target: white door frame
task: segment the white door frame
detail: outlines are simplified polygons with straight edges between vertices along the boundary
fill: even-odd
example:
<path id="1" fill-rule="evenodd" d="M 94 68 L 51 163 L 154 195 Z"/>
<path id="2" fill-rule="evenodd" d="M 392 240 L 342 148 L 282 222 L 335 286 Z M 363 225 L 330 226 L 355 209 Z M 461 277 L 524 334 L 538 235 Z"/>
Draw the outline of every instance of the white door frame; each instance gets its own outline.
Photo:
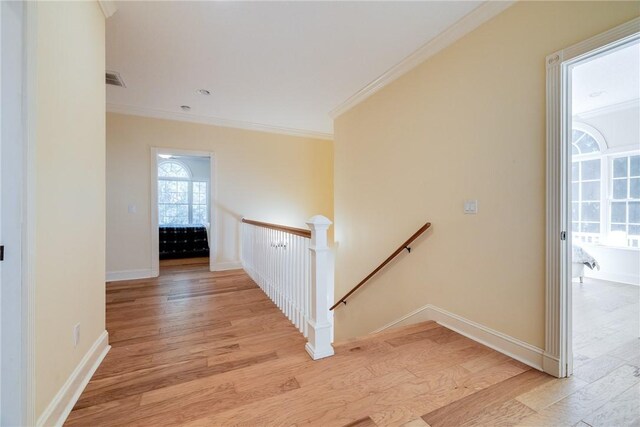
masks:
<path id="1" fill-rule="evenodd" d="M 2 362 L 7 358 L 3 358 L 2 347 L 2 339 L 4 335 L 2 329 L 2 316 L 3 312 L 2 305 L 2 265 L 0 262 L 0 425 L 3 424 L 2 419 L 3 410 L 2 388 L 3 380 L 2 382 L 4 368 Z M 3 92 L 2 87 L 3 78 L 2 77 L 2 64 L 7 61 L 0 54 L 0 99 L 4 99 L 2 97 Z M 3 8 L 0 2 L 0 47 L 3 39 L 2 34 L 3 26 L 6 31 L 6 25 L 4 25 L 2 20 L 3 16 Z M 2 202 L 0 199 L 0 244 L 4 245 L 2 229 Z M 3 156 L 2 153 L 3 142 L 5 139 L 0 133 L 0 172 L 2 172 L 2 167 L 1 165 Z M 2 104 L 5 102 L 0 102 L 0 129 L 3 129 Z M 0 173 L 0 194 L 2 191 L 2 177 Z M 1 52 L 5 52 L 4 49 L 0 49 Z"/>
<path id="2" fill-rule="evenodd" d="M 217 198 L 216 159 L 214 152 L 198 151 L 168 148 L 151 147 L 151 169 L 150 173 L 151 187 L 150 203 L 151 217 L 151 268 L 153 277 L 159 277 L 159 236 L 158 232 L 159 228 L 158 219 L 158 177 L 157 173 L 158 169 L 158 156 L 162 154 L 204 157 L 208 157 L 210 161 L 209 194 L 209 217 L 210 221 L 209 238 L 209 245 L 210 249 L 209 264 L 210 271 L 215 271 L 215 266 L 217 258 L 217 239 L 219 227 L 216 215 Z"/>
<path id="3" fill-rule="evenodd" d="M 35 222 L 34 212 L 35 144 L 36 35 L 36 2 L 0 2 L 2 57 L 0 119 L 2 123 L 0 139 L 2 187 L 1 219 L 0 226 L 5 247 L 5 258 L 1 273 L 3 283 L 1 304 L 2 330 L 0 345 L 2 385 L 0 408 L 0 425 L 35 425 L 35 396 L 34 329 L 35 313 L 33 258 Z"/>
<path id="4" fill-rule="evenodd" d="M 543 367 L 544 371 L 558 377 L 566 377 L 572 375 L 571 274 L 571 245 L 569 229 L 571 212 L 570 205 L 571 121 L 571 98 L 570 71 L 577 63 L 601 54 L 640 37 L 640 17 L 546 57 L 547 104 L 546 109 L 547 135 L 546 139 L 547 165 L 546 196 L 546 334 Z"/>

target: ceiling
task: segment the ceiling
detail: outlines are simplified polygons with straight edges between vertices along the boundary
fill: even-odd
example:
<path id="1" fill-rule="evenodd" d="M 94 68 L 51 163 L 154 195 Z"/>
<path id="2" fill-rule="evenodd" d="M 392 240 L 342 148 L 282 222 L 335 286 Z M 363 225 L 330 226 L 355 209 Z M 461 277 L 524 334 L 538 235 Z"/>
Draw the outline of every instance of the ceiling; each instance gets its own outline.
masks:
<path id="1" fill-rule="evenodd" d="M 332 135 L 334 125 L 328 113 L 479 6 L 482 1 L 383 2 L 135 2 L 119 1 L 116 14 L 107 20 L 107 70 L 120 72 L 127 88 L 107 86 L 108 110 L 205 122 L 209 119 L 219 123 L 240 127 L 262 126 L 266 128 L 294 130 L 320 136 Z M 195 93 L 199 89 L 208 89 L 212 95 L 205 96 Z M 191 106 L 189 113 L 180 109 L 181 105 Z"/>
<path id="2" fill-rule="evenodd" d="M 574 115 L 581 114 L 614 106 L 621 106 L 637 102 L 640 98 L 640 42 L 636 42 L 616 50 L 594 58 L 574 67 L 572 73 L 572 111 Z"/>

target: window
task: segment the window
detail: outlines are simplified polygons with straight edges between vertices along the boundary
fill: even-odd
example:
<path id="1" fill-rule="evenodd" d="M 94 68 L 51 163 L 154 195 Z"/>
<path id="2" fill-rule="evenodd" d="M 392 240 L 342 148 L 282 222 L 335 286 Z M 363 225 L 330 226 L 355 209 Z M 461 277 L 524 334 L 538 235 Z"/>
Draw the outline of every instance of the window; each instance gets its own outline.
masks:
<path id="1" fill-rule="evenodd" d="M 573 238 L 576 242 L 599 244 L 624 247 L 640 247 L 640 152 L 608 148 L 602 136 L 594 129 L 578 124 L 580 128 L 572 131 L 571 212 L 571 227 Z"/>
<path id="2" fill-rule="evenodd" d="M 158 169 L 158 176 L 161 177 L 179 178 L 188 179 L 190 178 L 190 174 L 186 167 L 179 163 L 175 161 L 165 161 L 160 163 Z"/>
<path id="3" fill-rule="evenodd" d="M 600 154 L 600 147 L 596 140 L 588 133 L 578 130 L 573 130 L 572 137 L 572 150 L 573 154 L 572 169 L 572 207 L 572 232 L 583 241 L 594 243 L 600 242 L 601 224 L 601 157 L 586 159 L 584 155 Z"/>
<path id="4" fill-rule="evenodd" d="M 572 154 L 576 155 L 594 153 L 601 151 L 598 143 L 593 136 L 583 131 L 574 129 L 572 132 Z"/>
<path id="5" fill-rule="evenodd" d="M 640 155 L 626 155 L 612 158 L 612 171 L 610 196 L 610 219 L 609 240 L 611 244 L 622 246 L 629 246 L 638 247 L 640 239 Z"/>
<path id="6" fill-rule="evenodd" d="M 192 223 L 203 224 L 207 222 L 207 215 L 208 211 L 207 206 L 207 187 L 206 182 L 193 182 L 192 185 Z"/>
<path id="7" fill-rule="evenodd" d="M 207 191 L 208 183 L 204 181 L 194 181 L 188 168 L 180 162 L 173 160 L 161 162 L 158 166 L 158 219 L 159 225 L 189 225 L 204 224 L 208 222 L 208 204 Z"/>

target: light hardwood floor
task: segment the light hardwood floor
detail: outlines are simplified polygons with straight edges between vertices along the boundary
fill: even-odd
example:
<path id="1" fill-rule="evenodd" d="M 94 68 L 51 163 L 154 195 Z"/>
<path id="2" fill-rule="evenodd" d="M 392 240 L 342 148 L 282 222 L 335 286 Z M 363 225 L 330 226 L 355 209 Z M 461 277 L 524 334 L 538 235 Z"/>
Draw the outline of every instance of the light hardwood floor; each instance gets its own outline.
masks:
<path id="1" fill-rule="evenodd" d="M 370 426 L 395 425 L 419 426 L 508 425 L 574 425 L 583 420 L 593 425 L 631 425 L 636 419 L 632 402 L 637 396 L 640 379 L 634 360 L 627 360 L 594 382 L 580 379 L 557 380 L 431 322 L 396 329 L 336 345 L 336 356 L 312 362 L 304 349 L 305 340 L 242 270 L 212 273 L 203 265 L 165 267 L 159 279 L 111 283 L 107 285 L 107 323 L 112 349 L 81 396 L 65 425 L 74 426 L 150 426 L 183 425 L 193 426 L 264 425 Z M 634 349 L 622 349 L 617 350 L 625 357 Z"/>
<path id="2" fill-rule="evenodd" d="M 607 354 L 613 349 L 627 344 L 640 350 L 640 344 L 638 338 L 640 334 L 640 286 L 609 282 L 585 277 L 584 284 L 573 282 L 573 344 L 576 368 Z"/>

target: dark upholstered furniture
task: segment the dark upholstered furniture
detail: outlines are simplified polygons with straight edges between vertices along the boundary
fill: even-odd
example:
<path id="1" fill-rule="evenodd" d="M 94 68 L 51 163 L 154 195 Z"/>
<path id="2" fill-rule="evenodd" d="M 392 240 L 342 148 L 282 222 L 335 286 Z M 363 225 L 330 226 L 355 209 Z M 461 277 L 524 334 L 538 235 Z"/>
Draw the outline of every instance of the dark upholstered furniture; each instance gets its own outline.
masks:
<path id="1" fill-rule="evenodd" d="M 209 247 L 207 237 L 207 229 L 203 226 L 159 226 L 159 256 L 161 260 L 168 259 L 193 258 L 196 257 L 205 257 L 209 256 Z"/>

